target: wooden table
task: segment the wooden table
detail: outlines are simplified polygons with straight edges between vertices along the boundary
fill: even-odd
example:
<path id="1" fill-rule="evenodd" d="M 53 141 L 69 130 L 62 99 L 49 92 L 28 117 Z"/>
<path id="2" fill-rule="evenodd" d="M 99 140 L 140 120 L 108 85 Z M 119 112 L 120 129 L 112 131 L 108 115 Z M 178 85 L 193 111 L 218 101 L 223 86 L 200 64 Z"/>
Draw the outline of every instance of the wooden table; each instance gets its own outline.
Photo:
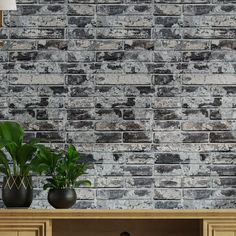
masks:
<path id="1" fill-rule="evenodd" d="M 200 236 L 236 236 L 236 209 L 208 210 L 161 210 L 157 209 L 151 210 L 92 210 L 52 210 L 40 209 L 42 210 L 26 209 L 17 210 L 2 209 L 0 212 L 0 236 L 121 236 Z"/>

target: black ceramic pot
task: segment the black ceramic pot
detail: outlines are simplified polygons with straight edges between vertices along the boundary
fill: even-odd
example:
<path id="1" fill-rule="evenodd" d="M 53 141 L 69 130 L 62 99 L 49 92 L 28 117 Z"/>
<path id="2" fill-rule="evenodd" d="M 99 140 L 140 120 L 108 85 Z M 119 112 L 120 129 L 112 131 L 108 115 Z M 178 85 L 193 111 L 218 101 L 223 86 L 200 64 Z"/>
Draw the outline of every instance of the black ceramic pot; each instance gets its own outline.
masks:
<path id="1" fill-rule="evenodd" d="M 32 178 L 29 176 L 12 176 L 8 177 L 4 177 L 3 181 L 2 192 L 2 199 L 4 203 L 7 208 L 26 208 L 30 207 L 31 204 L 33 199 L 33 193 Z"/>
<path id="2" fill-rule="evenodd" d="M 50 189 L 48 193 L 48 201 L 54 208 L 61 209 L 65 209 L 70 208 L 75 204 L 77 196 L 75 190 L 71 188 L 68 188 L 64 189 Z"/>

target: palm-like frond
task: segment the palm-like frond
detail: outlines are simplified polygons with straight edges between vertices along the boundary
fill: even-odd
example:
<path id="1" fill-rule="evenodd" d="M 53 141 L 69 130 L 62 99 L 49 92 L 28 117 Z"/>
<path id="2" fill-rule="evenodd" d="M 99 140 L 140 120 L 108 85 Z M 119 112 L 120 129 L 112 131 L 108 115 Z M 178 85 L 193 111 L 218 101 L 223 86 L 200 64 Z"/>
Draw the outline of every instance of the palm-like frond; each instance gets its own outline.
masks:
<path id="1" fill-rule="evenodd" d="M 88 165 L 84 163 L 78 165 L 79 154 L 73 145 L 69 145 L 67 151 L 61 150 L 59 151 L 44 147 L 40 147 L 37 156 L 38 158 L 36 159 L 37 165 L 33 165 L 36 167 L 36 171 L 41 174 L 49 175 L 52 177 L 46 179 L 47 183 L 44 185 L 44 189 L 51 188 L 56 189 L 60 189 L 70 187 L 83 185 L 87 186 L 91 184 L 90 180 L 85 180 L 77 181 L 78 177 L 84 175 Z"/>

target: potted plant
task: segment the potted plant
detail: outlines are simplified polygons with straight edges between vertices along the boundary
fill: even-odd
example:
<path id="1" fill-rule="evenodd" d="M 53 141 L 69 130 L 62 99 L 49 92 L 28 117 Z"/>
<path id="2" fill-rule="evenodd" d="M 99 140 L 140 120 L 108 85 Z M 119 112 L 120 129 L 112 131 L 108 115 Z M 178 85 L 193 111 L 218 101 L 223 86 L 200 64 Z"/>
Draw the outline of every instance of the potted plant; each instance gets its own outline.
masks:
<path id="1" fill-rule="evenodd" d="M 37 154 L 37 159 L 35 159 L 35 171 L 40 174 L 44 174 L 48 177 L 44 186 L 44 190 L 49 189 L 48 196 L 48 200 L 51 205 L 55 208 L 70 208 L 75 204 L 77 197 L 76 193 L 74 188 L 82 185 L 86 185 L 90 186 L 91 182 L 88 180 L 78 180 L 79 177 L 85 174 L 85 172 L 88 166 L 87 163 L 79 162 L 80 159 L 79 154 L 73 145 L 69 145 L 67 150 L 58 150 L 43 146 L 39 147 L 39 150 Z"/>
<path id="2" fill-rule="evenodd" d="M 20 124 L 16 122 L 12 121 L 5 121 L 0 123 L 0 172 L 4 174 L 2 189 L 2 197 L 4 204 L 8 207 L 22 207 L 27 208 L 31 205 L 33 197 L 32 177 L 28 175 L 32 169 L 32 165 L 33 161 L 36 156 L 37 146 L 37 139 L 30 139 L 27 143 L 23 143 L 24 131 Z"/>

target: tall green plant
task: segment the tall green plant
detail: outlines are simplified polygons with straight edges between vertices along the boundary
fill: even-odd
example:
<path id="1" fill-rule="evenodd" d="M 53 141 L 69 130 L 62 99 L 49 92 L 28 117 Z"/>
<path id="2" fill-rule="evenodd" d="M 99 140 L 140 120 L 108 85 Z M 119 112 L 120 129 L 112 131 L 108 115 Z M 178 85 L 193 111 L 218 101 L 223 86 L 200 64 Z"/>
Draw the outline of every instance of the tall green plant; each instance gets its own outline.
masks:
<path id="1" fill-rule="evenodd" d="M 49 148 L 44 146 L 40 146 L 37 155 L 37 159 L 35 159 L 34 167 L 35 167 L 34 171 L 40 174 L 45 174 L 46 176 L 50 176 L 50 178 L 46 178 L 47 183 L 44 185 L 44 189 L 60 189 L 78 187 L 81 185 L 91 185 L 91 182 L 88 180 L 77 180 L 80 176 L 84 175 L 88 167 L 87 163 L 78 163 L 80 158 L 79 154 L 73 145 L 69 145 L 66 151 L 64 150 L 58 150 Z"/>
<path id="2" fill-rule="evenodd" d="M 36 146 L 38 139 L 30 139 L 28 143 L 23 143 L 24 134 L 24 130 L 19 123 L 12 121 L 5 121 L 0 123 L 0 171 L 7 176 L 12 176 L 10 175 L 19 176 L 27 176 L 32 169 L 32 160 L 36 157 L 37 146 Z"/>

